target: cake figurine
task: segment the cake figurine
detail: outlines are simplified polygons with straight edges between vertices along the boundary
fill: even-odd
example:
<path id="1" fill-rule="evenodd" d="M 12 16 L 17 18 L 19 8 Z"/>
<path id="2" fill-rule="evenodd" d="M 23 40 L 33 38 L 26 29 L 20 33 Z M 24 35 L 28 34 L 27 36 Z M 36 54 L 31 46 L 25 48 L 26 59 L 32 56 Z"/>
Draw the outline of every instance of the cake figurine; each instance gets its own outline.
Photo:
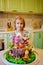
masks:
<path id="1" fill-rule="evenodd" d="M 23 58 L 24 60 L 28 60 L 29 56 L 29 51 L 27 50 L 25 50 L 25 54 Z"/>

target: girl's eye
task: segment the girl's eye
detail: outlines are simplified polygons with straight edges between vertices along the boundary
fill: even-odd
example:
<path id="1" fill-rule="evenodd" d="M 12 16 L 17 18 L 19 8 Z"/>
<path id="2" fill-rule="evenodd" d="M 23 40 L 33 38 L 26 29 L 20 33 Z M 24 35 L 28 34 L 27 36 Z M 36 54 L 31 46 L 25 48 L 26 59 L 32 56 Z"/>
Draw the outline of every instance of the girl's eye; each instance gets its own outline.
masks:
<path id="1" fill-rule="evenodd" d="M 21 24 L 23 24 L 22 22 Z"/>
<path id="2" fill-rule="evenodd" d="M 17 24 L 19 24 L 18 22 Z"/>

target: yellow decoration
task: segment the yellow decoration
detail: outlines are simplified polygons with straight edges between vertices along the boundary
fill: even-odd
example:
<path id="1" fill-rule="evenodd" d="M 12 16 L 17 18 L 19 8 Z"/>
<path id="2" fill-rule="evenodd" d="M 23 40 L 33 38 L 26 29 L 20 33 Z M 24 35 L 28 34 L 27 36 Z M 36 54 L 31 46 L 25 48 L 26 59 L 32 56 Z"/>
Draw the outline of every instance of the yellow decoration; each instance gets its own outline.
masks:
<path id="1" fill-rule="evenodd" d="M 29 56 L 29 51 L 27 50 L 26 49 L 25 54 L 23 58 L 25 60 L 27 60 L 29 58 L 28 54 Z"/>
<path id="2" fill-rule="evenodd" d="M 10 44 L 11 49 L 14 45 L 11 41 Z"/>
<path id="3" fill-rule="evenodd" d="M 13 25 L 12 27 L 11 22 L 8 22 L 7 25 L 7 31 L 13 31 Z"/>
<path id="4" fill-rule="evenodd" d="M 7 28 L 7 31 L 13 31 L 13 27 L 12 26 L 9 28 Z"/>
<path id="5" fill-rule="evenodd" d="M 24 47 L 28 50 L 29 50 L 29 47 L 27 46 Z"/>

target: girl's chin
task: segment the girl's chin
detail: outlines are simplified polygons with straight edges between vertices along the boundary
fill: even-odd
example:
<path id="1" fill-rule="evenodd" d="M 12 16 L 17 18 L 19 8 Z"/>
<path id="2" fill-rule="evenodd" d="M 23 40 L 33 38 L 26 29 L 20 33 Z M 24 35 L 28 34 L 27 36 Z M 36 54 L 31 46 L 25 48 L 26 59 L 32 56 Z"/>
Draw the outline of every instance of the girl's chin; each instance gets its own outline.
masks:
<path id="1" fill-rule="evenodd" d="M 18 29 L 18 31 L 22 31 L 24 29 Z"/>

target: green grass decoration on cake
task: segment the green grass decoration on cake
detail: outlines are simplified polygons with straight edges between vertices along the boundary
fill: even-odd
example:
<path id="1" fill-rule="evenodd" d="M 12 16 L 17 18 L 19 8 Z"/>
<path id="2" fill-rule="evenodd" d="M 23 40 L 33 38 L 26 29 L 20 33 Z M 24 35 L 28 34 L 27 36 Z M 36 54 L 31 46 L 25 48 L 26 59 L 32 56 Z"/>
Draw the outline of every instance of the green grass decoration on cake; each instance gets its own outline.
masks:
<path id="1" fill-rule="evenodd" d="M 6 60 L 12 63 L 17 64 L 27 64 L 33 62 L 36 58 L 36 57 L 35 53 L 31 52 L 29 55 L 29 56 L 28 60 L 23 60 L 22 58 L 18 58 L 16 59 L 10 56 L 9 57 L 9 52 L 6 52 L 5 55 Z"/>

